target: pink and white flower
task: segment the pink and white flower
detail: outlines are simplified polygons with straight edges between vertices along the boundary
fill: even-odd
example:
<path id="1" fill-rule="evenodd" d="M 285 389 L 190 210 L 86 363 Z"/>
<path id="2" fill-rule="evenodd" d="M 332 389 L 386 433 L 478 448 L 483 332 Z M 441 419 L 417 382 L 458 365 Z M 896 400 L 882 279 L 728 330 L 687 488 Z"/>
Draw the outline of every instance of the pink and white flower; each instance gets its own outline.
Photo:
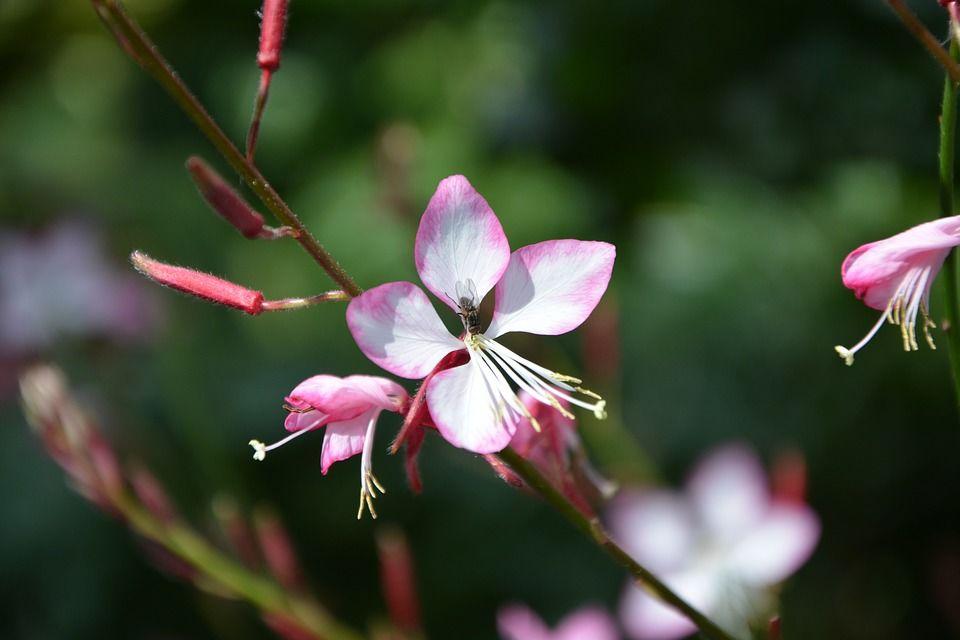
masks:
<path id="1" fill-rule="evenodd" d="M 333 463 L 361 454 L 359 520 L 366 505 L 372 517 L 376 518 L 372 500 L 377 497 L 376 491 L 386 492 L 374 475 L 372 468 L 372 453 L 377 421 L 382 411 L 402 412 L 409 400 L 407 392 L 397 383 L 382 377 L 355 375 L 342 378 L 330 375 L 317 375 L 301 382 L 286 398 L 285 408 L 289 411 L 284 426 L 290 435 L 269 446 L 257 440 L 251 440 L 249 444 L 254 448 L 254 460 L 263 461 L 267 453 L 307 433 L 326 427 L 321 454 L 321 472 L 325 475 Z"/>
<path id="2" fill-rule="evenodd" d="M 618 640 L 619 633 L 611 616 L 603 608 L 591 606 L 582 608 L 568 615 L 559 622 L 555 629 L 551 630 L 536 613 L 524 605 L 514 604 L 503 608 L 498 613 L 497 621 L 499 633 L 504 640 Z"/>
<path id="3" fill-rule="evenodd" d="M 780 501 L 772 497 L 763 468 L 754 454 L 744 446 L 731 445 L 714 452 L 701 462 L 690 478 L 683 494 L 664 490 L 635 491 L 621 495 L 611 506 L 610 519 L 614 535 L 637 560 L 646 566 L 689 603 L 739 638 L 749 635 L 747 623 L 767 613 L 773 605 L 771 587 L 784 580 L 806 562 L 819 539 L 820 525 L 816 515 L 806 504 Z M 631 583 L 624 594 L 620 611 L 621 621 L 629 635 L 637 640 L 668 640 L 694 633 L 695 627 L 690 621 Z"/>
<path id="4" fill-rule="evenodd" d="M 363 353 L 382 368 L 399 376 L 414 379 L 425 378 L 448 353 L 466 349 L 470 357 L 468 364 L 435 373 L 427 384 L 426 402 L 440 434 L 452 444 L 479 453 L 492 453 L 507 447 L 521 418 L 533 418 L 511 386 L 511 382 L 541 402 L 569 414 L 560 404 L 561 399 L 605 417 L 603 399 L 580 386 L 580 379 L 553 372 L 522 357 L 497 342 L 498 337 L 513 331 L 555 336 L 575 329 L 588 317 L 607 288 L 615 257 L 615 247 L 607 243 L 572 240 L 553 240 L 522 247 L 512 253 L 499 220 L 484 199 L 463 176 L 455 175 L 442 180 L 422 216 L 415 243 L 415 265 L 425 286 L 463 319 L 464 333 L 458 338 L 449 333 L 422 289 L 406 281 L 381 285 L 352 300 L 347 311 L 347 325 Z M 481 332 L 477 309 L 490 290 L 495 291 L 495 307 L 490 325 Z"/>
<path id="5" fill-rule="evenodd" d="M 841 268 L 843 284 L 868 306 L 882 312 L 879 319 L 862 340 L 849 349 L 839 345 L 834 348 L 848 366 L 853 364 L 855 354 L 871 340 L 885 321 L 900 326 L 904 349 L 909 352 L 919 349 L 916 337 L 917 315 L 921 316 L 921 327 L 930 349 L 936 348 L 929 330 L 936 326 L 928 314 L 930 289 L 936 276 L 952 248 L 960 245 L 960 216 L 952 216 L 921 224 L 891 237 L 861 246 L 848 255 Z"/>

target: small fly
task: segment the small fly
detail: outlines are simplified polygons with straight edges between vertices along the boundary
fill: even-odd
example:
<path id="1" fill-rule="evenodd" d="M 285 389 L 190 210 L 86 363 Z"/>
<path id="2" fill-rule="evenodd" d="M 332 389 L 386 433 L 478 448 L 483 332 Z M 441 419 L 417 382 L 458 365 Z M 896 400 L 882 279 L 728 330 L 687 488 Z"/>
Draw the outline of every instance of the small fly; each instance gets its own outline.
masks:
<path id="1" fill-rule="evenodd" d="M 461 281 L 457 281 L 456 286 L 456 294 L 458 299 L 453 301 L 459 306 L 458 314 L 460 317 L 466 332 L 470 335 L 475 335 L 481 332 L 478 306 L 480 302 L 473 279 L 467 279 L 465 284 Z"/>

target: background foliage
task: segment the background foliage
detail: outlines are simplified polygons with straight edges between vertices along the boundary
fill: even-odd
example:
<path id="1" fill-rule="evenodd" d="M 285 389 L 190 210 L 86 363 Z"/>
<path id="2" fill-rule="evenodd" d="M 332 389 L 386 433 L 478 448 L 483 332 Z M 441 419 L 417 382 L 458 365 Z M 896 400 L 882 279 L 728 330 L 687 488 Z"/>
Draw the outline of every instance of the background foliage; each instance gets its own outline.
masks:
<path id="1" fill-rule="evenodd" d="M 616 406 L 610 424 L 582 423 L 599 463 L 619 478 L 679 480 L 701 452 L 730 438 L 749 441 L 767 456 L 796 445 L 808 456 L 811 502 L 823 518 L 824 536 L 815 556 L 782 593 L 785 637 L 870 639 L 960 636 L 960 540 L 957 426 L 944 352 L 901 353 L 897 330 L 887 330 L 847 370 L 830 347 L 856 340 L 876 318 L 839 284 L 839 264 L 847 250 L 936 215 L 935 152 L 940 74 L 879 1 L 706 3 L 654 0 L 597 4 L 520 2 L 293 2 L 284 63 L 275 80 L 257 157 L 264 172 L 362 286 L 413 277 L 412 241 L 419 215 L 440 178 L 464 172 L 498 212 L 513 246 L 556 236 L 615 241 L 620 252 L 607 307 L 621 319 L 622 367 L 609 378 L 578 335 L 514 345 L 558 367 L 594 370 Z M 302 440 L 258 465 L 249 461 L 248 438 L 280 436 L 283 394 L 311 373 L 377 372 L 351 342 L 339 309 L 327 307 L 254 319 L 162 292 L 160 326 L 146 345 L 64 340 L 45 354 L 61 362 L 100 410 L 119 449 L 149 461 L 196 520 L 210 520 L 209 499 L 223 493 L 274 504 L 287 521 L 321 597 L 350 623 L 382 611 L 370 521 L 355 523 L 356 460 L 319 475 L 320 438 Z M 0 4 L 0 208 L 2 228 L 38 230 L 64 216 L 81 216 L 103 227 L 118 266 L 130 249 L 220 273 L 279 297 L 327 289 L 325 277 L 292 243 L 248 243 L 205 210 L 182 166 L 188 153 L 215 154 L 157 87 L 120 53 L 84 1 L 6 0 Z M 127 534 L 67 490 L 26 429 L 9 387 L 0 403 L 0 484 L 5 490 L 0 542 L 0 635 L 19 638 L 267 638 L 268 634 L 246 607 L 199 595 L 151 570 Z M 382 520 L 402 524 L 415 551 L 430 637 L 490 638 L 498 605 L 519 598 L 552 619 L 588 600 L 615 607 L 624 577 L 546 507 L 503 486 L 481 462 L 432 438 L 422 456 L 425 494 L 410 496 L 398 460 L 379 458 L 376 470 L 391 492 L 379 506 Z M 133 0 L 128 5 L 235 140 L 243 137 L 255 88 L 256 0 L 221 3 Z M 913 3 L 930 25 L 945 21 L 933 1 Z M 384 448 L 392 424 L 387 417 L 380 432 Z"/>

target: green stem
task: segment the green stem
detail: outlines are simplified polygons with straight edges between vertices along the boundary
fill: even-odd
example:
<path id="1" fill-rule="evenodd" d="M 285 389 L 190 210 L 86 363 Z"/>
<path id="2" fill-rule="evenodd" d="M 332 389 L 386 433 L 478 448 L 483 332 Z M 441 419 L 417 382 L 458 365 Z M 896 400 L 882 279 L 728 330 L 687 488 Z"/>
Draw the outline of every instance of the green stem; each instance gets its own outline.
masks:
<path id="1" fill-rule="evenodd" d="M 117 0 L 91 0 L 98 15 L 117 40 L 125 52 L 145 69 L 168 93 L 272 213 L 284 224 L 296 232 L 295 239 L 344 291 L 352 297 L 361 294 L 361 289 L 336 261 L 311 234 L 296 215 L 263 176 L 254 164 L 239 151 L 186 85 L 177 75 L 142 29 L 122 8 Z"/>
<path id="2" fill-rule="evenodd" d="M 940 203 L 941 216 L 953 216 L 955 208 L 955 166 L 957 103 L 957 84 L 948 73 L 945 77 L 940 122 L 939 167 Z M 960 295 L 958 295 L 958 282 L 960 282 L 960 263 L 956 250 L 952 250 L 946 260 L 943 271 L 946 299 L 945 312 L 949 359 L 957 403 L 960 408 L 960 337 L 958 333 L 960 318 Z M 949 50 L 951 59 L 956 60 L 960 57 L 960 45 L 952 38 Z"/>
<path id="3" fill-rule="evenodd" d="M 534 466 L 512 449 L 508 448 L 497 454 L 528 485 L 535 490 L 555 509 L 595 543 L 618 564 L 627 570 L 636 581 L 637 585 L 693 622 L 706 637 L 716 640 L 734 640 L 731 636 L 673 591 L 653 574 L 634 559 L 612 539 L 597 517 L 589 517 L 585 515 L 550 483 Z"/>
<path id="4" fill-rule="evenodd" d="M 142 507 L 128 494 L 121 492 L 110 497 L 112 501 L 133 529 L 139 534 L 155 542 L 185 561 L 230 593 L 245 599 L 266 613 L 284 616 L 317 636 L 330 640 L 361 640 L 362 636 L 340 624 L 314 602 L 308 599 L 287 593 L 276 583 L 246 569 L 218 551 L 192 530 L 180 524 L 163 524 Z"/>

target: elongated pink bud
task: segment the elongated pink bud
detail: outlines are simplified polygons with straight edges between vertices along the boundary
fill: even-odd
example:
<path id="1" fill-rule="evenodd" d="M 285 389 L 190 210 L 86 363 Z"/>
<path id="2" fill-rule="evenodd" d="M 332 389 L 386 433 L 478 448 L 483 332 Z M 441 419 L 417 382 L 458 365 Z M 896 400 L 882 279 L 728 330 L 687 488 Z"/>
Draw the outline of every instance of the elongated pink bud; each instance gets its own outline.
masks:
<path id="1" fill-rule="evenodd" d="M 143 506 L 162 522 L 166 524 L 172 523 L 178 519 L 178 514 L 163 486 L 157 478 L 144 466 L 137 464 L 132 466 L 129 475 L 130 484 Z"/>
<path id="2" fill-rule="evenodd" d="M 254 238 L 259 236 L 264 228 L 264 220 L 263 216 L 251 208 L 243 198 L 211 167 L 199 157 L 192 156 L 186 161 L 186 166 L 201 195 L 211 208 L 219 215 L 238 230 L 244 236 L 248 238 Z"/>
<path id="3" fill-rule="evenodd" d="M 170 265 L 154 260 L 142 252 L 134 251 L 131 255 L 131 262 L 139 272 L 158 283 L 212 302 L 234 308 L 256 316 L 263 311 L 263 294 L 206 273 L 187 268 Z"/>
<path id="4" fill-rule="evenodd" d="M 262 17 L 260 43 L 257 59 L 258 66 L 264 71 L 273 72 L 280 67 L 280 56 L 286 25 L 288 0 L 264 0 L 261 12 Z"/>
<path id="5" fill-rule="evenodd" d="M 286 529 L 276 515 L 271 511 L 261 508 L 254 512 L 253 522 L 256 534 L 259 541 L 262 554 L 271 573 L 282 586 L 292 591 L 302 591 L 304 587 L 304 581 L 298 558 Z"/>
<path id="6" fill-rule="evenodd" d="M 381 586 L 391 619 L 398 629 L 407 632 L 417 632 L 420 628 L 420 609 L 412 554 L 405 537 L 399 529 L 389 528 L 378 533 L 376 537 L 380 568 Z"/>

